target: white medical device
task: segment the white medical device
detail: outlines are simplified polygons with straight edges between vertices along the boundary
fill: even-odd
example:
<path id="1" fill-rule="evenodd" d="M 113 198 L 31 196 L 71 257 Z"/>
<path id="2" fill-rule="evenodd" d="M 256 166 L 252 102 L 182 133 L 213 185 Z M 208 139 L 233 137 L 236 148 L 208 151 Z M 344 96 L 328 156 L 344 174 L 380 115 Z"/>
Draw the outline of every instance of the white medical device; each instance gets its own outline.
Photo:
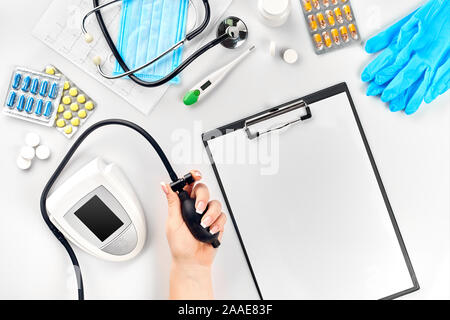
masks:
<path id="1" fill-rule="evenodd" d="M 146 238 L 146 225 L 142 207 L 129 181 L 119 168 L 114 164 L 108 164 L 100 158 L 96 158 L 82 168 L 54 191 L 48 198 L 46 203 L 49 216 L 54 225 L 72 242 L 85 251 L 96 257 L 111 261 L 124 261 L 135 257 L 143 248 Z"/>

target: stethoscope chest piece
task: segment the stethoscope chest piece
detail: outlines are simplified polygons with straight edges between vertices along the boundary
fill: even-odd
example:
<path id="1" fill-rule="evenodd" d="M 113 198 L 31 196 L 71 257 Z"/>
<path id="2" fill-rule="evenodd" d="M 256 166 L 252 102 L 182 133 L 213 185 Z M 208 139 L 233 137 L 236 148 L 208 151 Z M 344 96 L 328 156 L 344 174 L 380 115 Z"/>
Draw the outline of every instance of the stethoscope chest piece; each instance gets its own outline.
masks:
<path id="1" fill-rule="evenodd" d="M 230 16 L 221 22 L 218 27 L 217 34 L 218 37 L 224 34 L 228 34 L 230 36 L 223 41 L 220 43 L 226 48 L 233 49 L 241 46 L 245 42 L 248 37 L 248 29 L 245 23 L 240 19 L 234 16 Z"/>

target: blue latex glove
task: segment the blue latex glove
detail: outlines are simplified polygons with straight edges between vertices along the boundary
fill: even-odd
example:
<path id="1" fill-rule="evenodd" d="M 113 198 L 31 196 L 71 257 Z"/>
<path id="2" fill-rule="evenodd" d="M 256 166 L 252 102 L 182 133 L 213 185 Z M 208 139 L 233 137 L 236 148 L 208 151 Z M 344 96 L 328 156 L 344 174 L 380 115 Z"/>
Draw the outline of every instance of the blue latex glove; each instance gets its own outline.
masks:
<path id="1" fill-rule="evenodd" d="M 432 84 L 428 90 L 425 99 L 425 103 L 429 103 L 435 100 L 438 96 L 443 94 L 449 89 L 450 83 L 450 60 L 448 55 L 446 60 L 442 66 L 437 71 L 434 79 Z"/>

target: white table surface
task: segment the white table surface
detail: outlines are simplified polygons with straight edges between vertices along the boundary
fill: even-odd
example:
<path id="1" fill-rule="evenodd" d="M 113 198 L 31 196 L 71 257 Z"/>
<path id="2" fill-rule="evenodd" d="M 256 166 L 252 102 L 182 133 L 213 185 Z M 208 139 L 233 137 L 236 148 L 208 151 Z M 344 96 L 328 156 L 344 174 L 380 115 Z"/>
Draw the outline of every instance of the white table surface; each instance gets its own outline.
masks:
<path id="1" fill-rule="evenodd" d="M 391 113 L 379 99 L 365 96 L 366 85 L 360 81 L 359 75 L 371 58 L 359 45 L 320 57 L 314 54 L 297 1 L 293 1 L 293 11 L 287 24 L 277 29 L 264 26 L 259 20 L 255 0 L 234 0 L 227 13 L 244 18 L 250 30 L 249 42 L 257 45 L 257 51 L 236 69 L 214 93 L 194 108 L 186 108 L 181 102 L 183 95 L 191 86 L 213 70 L 233 59 L 238 53 L 215 47 L 183 73 L 181 86 L 171 88 L 155 110 L 149 116 L 145 116 L 32 36 L 31 31 L 51 0 L 17 0 L 0 2 L 0 27 L 3 44 L 0 56 L 0 90 L 3 98 L 12 66 L 21 65 L 39 70 L 48 63 L 53 63 L 97 100 L 99 108 L 88 123 L 108 118 L 122 118 L 134 121 L 152 133 L 172 159 L 179 175 L 193 168 L 201 169 L 215 199 L 222 199 L 209 162 L 205 159 L 200 137 L 201 133 L 268 107 L 276 105 L 343 81 L 348 84 L 375 158 L 422 289 L 402 299 L 450 299 L 450 212 L 449 137 L 450 97 L 448 93 L 429 105 L 424 105 L 416 115 L 408 117 L 401 113 Z M 0 168 L 1 221 L 0 226 L 0 299 L 74 299 L 76 291 L 72 268 L 66 253 L 47 228 L 40 215 L 39 198 L 44 185 L 72 142 L 54 130 L 1 115 L 0 120 L 1 147 Z M 85 280 L 86 299 L 165 299 L 168 295 L 170 256 L 164 233 L 166 205 L 158 183 L 168 178 L 155 154 L 140 138 L 124 129 L 107 128 L 87 140 L 63 176 L 66 177 L 93 157 L 100 155 L 119 164 L 131 180 L 146 210 L 149 238 L 142 254 L 134 260 L 120 264 L 103 262 L 76 249 Z M 233 228 L 230 221 L 215 262 L 213 275 L 216 298 L 224 299 L 257 299 L 257 294 Z M 354 0 L 352 2 L 363 39 L 367 39 L 379 29 L 411 11 L 422 1 Z M 31 171 L 24 172 L 17 169 L 15 161 L 25 136 L 28 131 L 37 132 L 53 152 L 50 161 L 34 161 Z M 300 61 L 292 66 L 268 55 L 269 40 L 275 40 L 281 48 L 292 47 L 300 53 Z M 177 157 L 181 144 L 192 153 L 184 157 Z"/>

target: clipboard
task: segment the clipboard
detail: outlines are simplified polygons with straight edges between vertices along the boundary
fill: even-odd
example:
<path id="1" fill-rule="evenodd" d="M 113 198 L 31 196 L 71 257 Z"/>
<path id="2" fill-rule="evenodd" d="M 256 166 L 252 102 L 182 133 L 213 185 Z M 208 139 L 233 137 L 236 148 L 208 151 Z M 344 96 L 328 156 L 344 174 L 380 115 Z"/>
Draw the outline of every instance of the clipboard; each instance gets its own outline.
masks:
<path id="1" fill-rule="evenodd" d="M 418 290 L 419 284 L 362 125 L 346 83 L 341 83 L 204 133 L 202 138 L 256 288 L 261 299 L 394 299 Z M 265 154 L 279 165 L 269 172 L 263 170 L 264 161 L 258 161 L 258 154 Z"/>

